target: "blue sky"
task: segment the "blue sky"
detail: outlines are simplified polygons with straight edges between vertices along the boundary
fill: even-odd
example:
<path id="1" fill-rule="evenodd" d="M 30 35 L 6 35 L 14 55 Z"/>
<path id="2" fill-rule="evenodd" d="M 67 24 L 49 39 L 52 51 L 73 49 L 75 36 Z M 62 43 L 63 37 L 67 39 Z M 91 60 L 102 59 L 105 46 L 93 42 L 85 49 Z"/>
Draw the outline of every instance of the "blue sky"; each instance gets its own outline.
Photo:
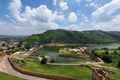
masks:
<path id="1" fill-rule="evenodd" d="M 120 31 L 120 0 L 0 0 L 0 34 L 3 35 L 26 35 L 42 33 L 43 32 L 52 29 L 63 29 L 79 31 L 88 30 L 96 30 L 115 31 Z"/>

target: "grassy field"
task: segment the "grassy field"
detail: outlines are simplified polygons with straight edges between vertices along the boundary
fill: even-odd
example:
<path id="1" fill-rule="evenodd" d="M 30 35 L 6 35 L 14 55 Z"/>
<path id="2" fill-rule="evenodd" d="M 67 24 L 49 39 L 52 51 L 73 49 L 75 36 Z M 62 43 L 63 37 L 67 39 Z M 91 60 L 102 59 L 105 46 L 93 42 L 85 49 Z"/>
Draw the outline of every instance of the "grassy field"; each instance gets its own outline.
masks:
<path id="1" fill-rule="evenodd" d="M 37 73 L 41 73 L 49 75 L 66 76 L 65 77 L 75 78 L 77 80 L 91 80 L 91 74 L 92 76 L 91 71 L 89 68 L 77 66 L 59 66 L 45 65 L 39 64 L 41 63 L 36 60 L 30 59 L 26 59 L 28 60 L 24 60 L 26 61 L 24 65 L 21 64 L 20 66 L 20 62 L 18 65 L 22 68 L 29 71 Z"/>
<path id="2" fill-rule="evenodd" d="M 120 80 L 120 69 L 116 69 L 118 70 L 113 70 L 112 79 L 113 80 Z"/>
<path id="3" fill-rule="evenodd" d="M 26 80 L 24 79 L 13 76 L 0 72 L 0 80 Z"/>

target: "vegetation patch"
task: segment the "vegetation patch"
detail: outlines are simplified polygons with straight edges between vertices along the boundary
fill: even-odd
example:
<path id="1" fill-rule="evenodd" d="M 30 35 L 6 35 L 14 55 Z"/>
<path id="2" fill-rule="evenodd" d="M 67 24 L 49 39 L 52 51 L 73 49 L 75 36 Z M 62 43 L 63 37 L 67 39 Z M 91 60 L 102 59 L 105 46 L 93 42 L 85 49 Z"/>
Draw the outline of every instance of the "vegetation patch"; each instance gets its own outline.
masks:
<path id="1" fill-rule="evenodd" d="M 18 63 L 13 61 L 16 65 L 28 71 L 33 72 L 39 74 L 44 74 L 49 75 L 53 76 L 51 75 L 57 76 L 61 76 L 66 77 L 73 78 L 77 80 L 91 80 L 92 79 L 91 76 L 92 78 L 92 73 L 90 69 L 86 67 L 74 66 L 66 66 L 62 65 L 60 66 L 56 66 L 44 64 L 40 64 L 40 62 L 39 61 L 35 59 L 28 58 L 23 61 L 25 61 L 24 65 L 20 62 Z"/>
<path id="2" fill-rule="evenodd" d="M 90 43 L 98 43 L 96 44 L 101 43 L 110 43 L 119 42 L 120 38 L 119 39 L 120 35 L 119 35 L 120 33 L 118 32 L 112 32 L 96 31 L 80 31 L 82 32 L 76 31 L 70 31 L 59 29 L 55 30 L 50 30 L 45 32 L 41 34 L 33 35 L 25 39 L 24 42 L 25 42 L 27 47 L 32 45 L 36 44 L 40 45 L 38 44 L 54 43 L 70 43 L 70 44 L 74 43 L 72 44 L 77 43 L 81 43 L 85 44 Z"/>
<path id="3" fill-rule="evenodd" d="M 0 80 L 26 80 L 24 79 L 13 76 L 0 72 Z"/>
<path id="4" fill-rule="evenodd" d="M 105 63 L 101 65 L 104 66 L 109 70 L 113 73 L 112 74 L 111 77 L 112 75 L 112 80 L 120 80 L 120 75 L 119 77 L 120 73 L 120 48 L 116 49 L 111 49 L 104 48 L 100 49 L 96 49 L 92 51 L 92 53 L 94 56 L 95 57 L 100 57 Z"/>
<path id="5" fill-rule="evenodd" d="M 120 58 L 120 50 L 118 49 L 110 49 L 105 48 L 101 49 L 95 49 L 93 53 L 95 55 L 93 56 L 100 57 L 102 60 L 103 58 L 103 61 L 107 64 L 115 67 L 119 64 Z"/>

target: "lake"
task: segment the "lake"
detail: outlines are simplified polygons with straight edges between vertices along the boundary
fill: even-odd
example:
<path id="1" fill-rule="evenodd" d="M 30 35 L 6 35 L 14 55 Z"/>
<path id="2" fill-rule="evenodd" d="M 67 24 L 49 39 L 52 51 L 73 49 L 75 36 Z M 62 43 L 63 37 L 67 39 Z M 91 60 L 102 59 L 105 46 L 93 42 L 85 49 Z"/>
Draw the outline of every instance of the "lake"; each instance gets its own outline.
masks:
<path id="1" fill-rule="evenodd" d="M 98 49 L 103 48 L 115 49 L 119 47 L 120 47 L 120 44 L 115 43 L 113 44 L 88 44 L 88 47 L 91 49 L 100 48 Z"/>
<path id="2" fill-rule="evenodd" d="M 85 60 L 80 58 L 73 58 L 73 57 L 61 57 L 61 56 L 59 56 L 59 52 L 58 51 L 59 49 L 58 47 L 53 47 L 51 48 L 49 47 L 49 48 L 46 47 L 46 48 L 44 48 L 40 50 L 40 54 L 42 57 L 43 55 L 49 56 L 51 58 L 55 60 L 55 62 L 58 62 L 58 63 L 69 63 L 69 62 L 71 63 L 71 62 L 83 62 L 88 60 L 89 61 L 90 59 L 86 59 Z M 120 47 L 120 44 L 85 44 L 85 45 L 81 45 L 81 46 L 79 46 L 79 47 L 86 47 L 87 46 L 89 49 L 95 49 L 95 48 L 110 48 L 110 49 L 114 49 Z M 67 46 L 68 47 L 68 46 Z M 78 47 L 78 46 L 77 47 Z M 61 47 L 60 47 L 61 48 Z M 63 47 L 62 48 L 63 48 Z M 54 48 L 54 49 L 53 49 Z"/>

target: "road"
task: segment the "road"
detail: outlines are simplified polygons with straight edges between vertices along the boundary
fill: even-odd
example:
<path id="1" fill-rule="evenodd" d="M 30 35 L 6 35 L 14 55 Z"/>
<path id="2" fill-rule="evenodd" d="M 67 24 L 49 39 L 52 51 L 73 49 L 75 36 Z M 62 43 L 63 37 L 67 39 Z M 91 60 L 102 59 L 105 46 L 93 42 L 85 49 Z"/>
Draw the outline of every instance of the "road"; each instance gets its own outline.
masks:
<path id="1" fill-rule="evenodd" d="M 46 79 L 32 76 L 24 74 L 21 73 L 13 69 L 8 60 L 8 56 L 3 57 L 0 61 L 0 71 L 5 73 L 9 73 L 8 74 L 16 76 L 27 80 L 48 80 L 50 79 Z"/>

